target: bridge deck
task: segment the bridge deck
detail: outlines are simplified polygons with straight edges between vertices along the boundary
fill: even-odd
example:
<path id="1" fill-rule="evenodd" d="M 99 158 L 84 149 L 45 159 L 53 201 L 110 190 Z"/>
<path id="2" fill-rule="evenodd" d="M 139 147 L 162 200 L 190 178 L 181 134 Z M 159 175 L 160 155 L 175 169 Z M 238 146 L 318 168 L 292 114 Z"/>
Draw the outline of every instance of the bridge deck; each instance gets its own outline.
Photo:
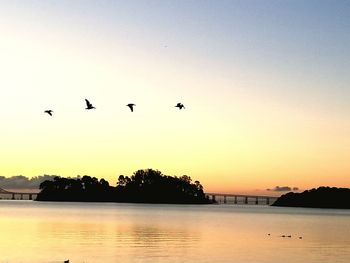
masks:
<path id="1" fill-rule="evenodd" d="M 205 194 L 210 196 L 225 197 L 225 196 L 228 197 L 240 197 L 257 198 L 268 198 L 275 199 L 273 198 L 277 199 L 279 197 L 277 196 L 272 196 L 256 195 L 248 195 L 238 194 L 234 194 L 230 193 L 232 194 L 216 193 L 205 193 Z"/>

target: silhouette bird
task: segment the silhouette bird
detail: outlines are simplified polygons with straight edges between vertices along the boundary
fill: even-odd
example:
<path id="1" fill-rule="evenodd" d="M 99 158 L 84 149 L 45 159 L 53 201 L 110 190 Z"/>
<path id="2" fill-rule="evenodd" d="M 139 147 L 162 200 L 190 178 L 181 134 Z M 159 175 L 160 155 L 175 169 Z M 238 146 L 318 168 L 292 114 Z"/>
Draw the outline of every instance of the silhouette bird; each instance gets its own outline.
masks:
<path id="1" fill-rule="evenodd" d="M 300 237 L 299 235 L 299 239 L 302 239 L 301 235 Z"/>
<path id="2" fill-rule="evenodd" d="M 268 233 L 268 236 L 270 236 L 270 233 Z"/>
<path id="3" fill-rule="evenodd" d="M 89 101 L 90 100 L 85 99 L 87 107 L 86 108 L 87 110 L 96 109 Z"/>
<path id="4" fill-rule="evenodd" d="M 130 108 L 131 112 L 133 112 L 133 107 L 137 105 L 131 103 L 126 105 L 127 106 Z"/>
<path id="5" fill-rule="evenodd" d="M 185 108 L 183 104 L 181 103 L 176 103 L 178 104 L 174 107 L 178 107 L 181 111 L 182 108 Z"/>
<path id="6" fill-rule="evenodd" d="M 45 110 L 44 112 L 50 115 L 51 117 L 52 115 L 53 110 Z"/>
<path id="7" fill-rule="evenodd" d="M 291 238 L 291 235 L 286 236 L 289 238 Z"/>
<path id="8" fill-rule="evenodd" d="M 283 235 L 280 237 L 284 238 L 287 236 Z"/>

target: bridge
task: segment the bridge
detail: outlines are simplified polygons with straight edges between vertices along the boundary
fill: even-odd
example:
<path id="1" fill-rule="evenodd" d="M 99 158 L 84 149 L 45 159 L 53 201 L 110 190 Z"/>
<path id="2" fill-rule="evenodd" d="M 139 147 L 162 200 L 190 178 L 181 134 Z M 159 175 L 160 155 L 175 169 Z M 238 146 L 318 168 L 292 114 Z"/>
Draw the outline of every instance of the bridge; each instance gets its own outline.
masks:
<path id="1" fill-rule="evenodd" d="M 234 194 L 216 193 L 204 193 L 213 201 L 219 203 L 229 204 L 230 203 L 236 204 L 240 203 L 242 204 L 269 205 L 275 201 L 278 197 L 274 196 L 251 195 Z M 12 200 L 15 200 L 17 196 L 19 200 L 24 200 L 25 195 L 26 197 L 27 195 L 29 200 L 33 200 L 33 197 L 38 195 L 39 191 L 28 192 L 24 192 L 10 191 L 0 188 L 0 196 L 5 195 L 10 195 Z"/>
<path id="2" fill-rule="evenodd" d="M 33 200 L 33 197 L 38 195 L 39 191 L 33 192 L 24 192 L 8 191 L 1 188 L 0 189 L 0 195 L 10 195 L 12 200 L 15 200 L 17 195 L 17 198 L 18 196 L 20 200 L 24 200 L 24 197 L 27 196 L 29 200 Z"/>
<path id="3" fill-rule="evenodd" d="M 243 204 L 268 205 L 272 204 L 274 201 L 278 199 L 278 197 L 274 196 L 254 195 L 231 194 L 219 193 L 206 193 L 206 197 L 207 196 L 214 202 L 227 204 L 231 203 L 236 204 L 240 203 Z"/>

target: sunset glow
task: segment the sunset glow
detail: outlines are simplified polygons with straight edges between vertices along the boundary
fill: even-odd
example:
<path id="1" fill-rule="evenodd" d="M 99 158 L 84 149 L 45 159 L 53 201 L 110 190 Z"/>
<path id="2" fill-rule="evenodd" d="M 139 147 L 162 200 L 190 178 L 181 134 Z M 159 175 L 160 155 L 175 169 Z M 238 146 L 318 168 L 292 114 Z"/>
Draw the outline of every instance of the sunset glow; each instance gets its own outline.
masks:
<path id="1" fill-rule="evenodd" d="M 114 184 L 120 174 L 130 175 L 138 169 L 153 168 L 170 175 L 188 175 L 201 182 L 207 192 L 264 193 L 266 189 L 284 185 L 304 189 L 325 185 L 350 188 L 350 74 L 349 2 L 343 1 L 297 1 L 270 1 L 268 5 L 260 1 L 186 1 L 0 1 L 0 66 L 1 176 L 25 175 L 29 177 L 47 174 L 67 176 L 87 175 L 104 178 Z M 85 110 L 85 99 L 89 99 L 97 108 L 92 111 Z M 174 107 L 179 101 L 187 107 L 182 110 Z M 127 103 L 136 103 L 134 112 L 130 112 Z M 43 112 L 49 109 L 53 110 L 52 117 Z"/>

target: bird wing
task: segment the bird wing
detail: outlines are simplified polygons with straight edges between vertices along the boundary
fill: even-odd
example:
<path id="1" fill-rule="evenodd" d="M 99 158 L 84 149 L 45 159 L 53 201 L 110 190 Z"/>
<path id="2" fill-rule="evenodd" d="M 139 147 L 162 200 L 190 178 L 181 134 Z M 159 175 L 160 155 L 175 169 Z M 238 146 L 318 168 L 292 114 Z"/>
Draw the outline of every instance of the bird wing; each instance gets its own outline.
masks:
<path id="1" fill-rule="evenodd" d="M 87 106 L 90 107 L 93 105 L 88 101 L 90 100 L 85 99 L 86 103 Z"/>

